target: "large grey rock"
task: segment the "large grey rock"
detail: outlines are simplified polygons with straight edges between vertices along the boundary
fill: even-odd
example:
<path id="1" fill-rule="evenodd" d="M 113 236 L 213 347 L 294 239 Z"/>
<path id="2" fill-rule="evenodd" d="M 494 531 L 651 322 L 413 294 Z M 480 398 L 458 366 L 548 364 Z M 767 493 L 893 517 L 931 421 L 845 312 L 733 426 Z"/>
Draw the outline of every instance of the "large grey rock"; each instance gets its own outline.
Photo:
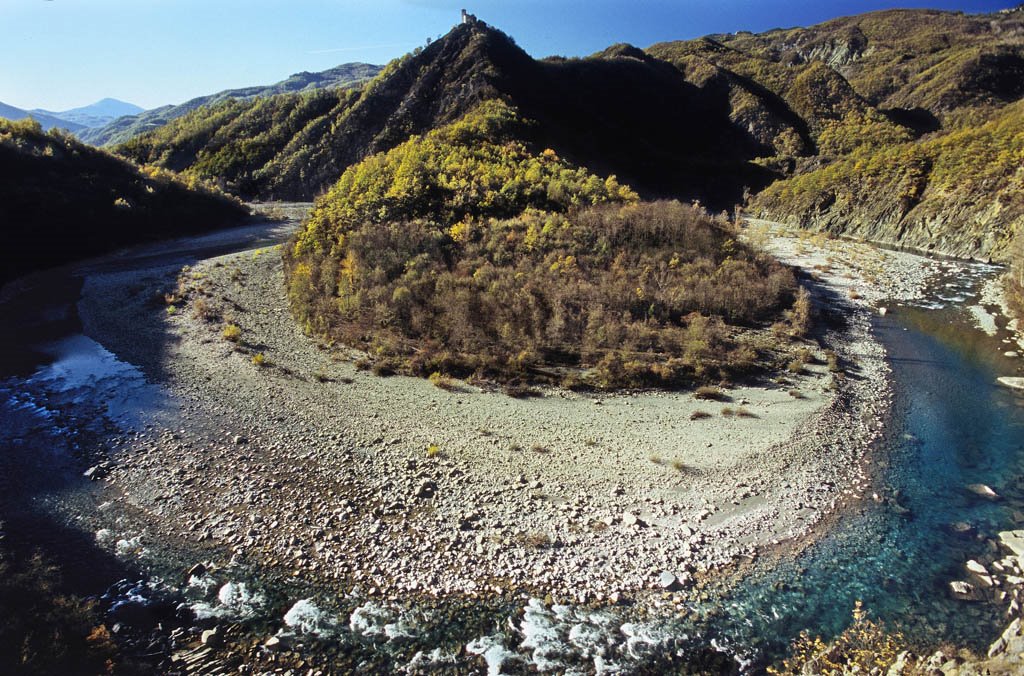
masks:
<path id="1" fill-rule="evenodd" d="M 647 524 L 636 515 L 629 511 L 623 513 L 622 518 L 622 523 L 624 526 L 631 527 L 635 526 L 642 527 Z"/>
<path id="2" fill-rule="evenodd" d="M 1015 530 L 1013 531 L 1003 531 L 999 533 L 999 538 L 1003 545 L 1009 549 L 1018 557 L 1024 558 L 1024 530 Z"/>
<path id="3" fill-rule="evenodd" d="M 680 586 L 679 581 L 676 575 L 668 571 L 662 571 L 659 576 L 659 586 L 666 591 L 674 591 L 678 590 Z"/>
<path id="4" fill-rule="evenodd" d="M 1011 645 L 1019 645 L 1022 639 L 1022 623 L 1020 618 L 1016 618 L 1008 626 L 999 639 L 992 643 L 988 651 L 988 657 L 995 657 L 1006 653 Z"/>
<path id="5" fill-rule="evenodd" d="M 414 494 L 416 498 L 427 499 L 434 497 L 437 490 L 437 484 L 431 480 L 424 480 L 419 486 Z"/>

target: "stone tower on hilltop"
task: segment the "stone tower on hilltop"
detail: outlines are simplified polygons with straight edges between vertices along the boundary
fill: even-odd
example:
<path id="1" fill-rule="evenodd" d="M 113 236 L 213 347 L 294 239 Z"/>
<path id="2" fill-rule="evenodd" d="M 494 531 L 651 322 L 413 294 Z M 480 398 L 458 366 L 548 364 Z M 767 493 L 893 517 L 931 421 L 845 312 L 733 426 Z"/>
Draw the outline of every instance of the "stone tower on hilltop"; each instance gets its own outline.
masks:
<path id="1" fill-rule="evenodd" d="M 474 24 L 478 21 L 476 16 L 468 13 L 466 9 L 461 9 L 461 24 Z"/>

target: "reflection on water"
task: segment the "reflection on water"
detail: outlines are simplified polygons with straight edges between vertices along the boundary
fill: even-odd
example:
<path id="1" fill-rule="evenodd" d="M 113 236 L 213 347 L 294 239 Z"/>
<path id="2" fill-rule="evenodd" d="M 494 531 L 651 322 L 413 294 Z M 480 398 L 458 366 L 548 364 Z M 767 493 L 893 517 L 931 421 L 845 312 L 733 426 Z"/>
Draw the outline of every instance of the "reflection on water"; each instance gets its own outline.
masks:
<path id="1" fill-rule="evenodd" d="M 141 371 L 133 365 L 120 361 L 116 356 L 88 337 L 77 334 L 44 347 L 45 351 L 51 355 L 53 361 L 37 370 L 25 383 L 31 387 L 39 386 L 46 390 L 50 397 L 60 400 L 62 404 L 99 404 L 103 406 L 105 417 L 125 428 L 137 428 L 144 419 L 152 419 L 155 412 L 167 409 L 170 399 L 159 387 L 147 383 Z"/>

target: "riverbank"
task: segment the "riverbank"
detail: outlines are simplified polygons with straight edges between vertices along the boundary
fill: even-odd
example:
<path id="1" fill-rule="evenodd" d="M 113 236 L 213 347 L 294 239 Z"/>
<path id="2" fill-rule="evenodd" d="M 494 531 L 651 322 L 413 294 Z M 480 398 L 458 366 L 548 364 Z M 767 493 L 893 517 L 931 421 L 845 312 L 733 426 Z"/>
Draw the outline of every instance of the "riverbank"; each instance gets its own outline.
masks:
<path id="1" fill-rule="evenodd" d="M 889 396 L 882 350 L 870 337 L 869 314 L 862 305 L 850 304 L 848 327 L 828 330 L 821 347 L 834 350 L 851 377 L 836 380 L 824 365 L 823 349 L 816 350 L 819 363 L 785 381 L 732 389 L 726 402 L 698 401 L 689 393 L 585 395 L 547 389 L 540 398 L 518 399 L 463 384 L 448 392 L 420 379 L 372 376 L 301 334 L 288 313 L 278 251 L 260 250 L 203 261 L 187 272 L 191 300 L 170 312 L 155 300 L 172 288 L 173 270 L 95 274 L 87 280 L 79 307 L 88 333 L 167 388 L 182 405 L 181 417 L 121 439 L 106 478 L 133 508 L 152 516 L 154 536 L 210 543 L 233 557 L 386 599 L 413 594 L 482 596 L 522 591 L 572 602 L 614 602 L 653 590 L 678 590 L 681 603 L 695 578 L 725 564 L 751 560 L 765 549 L 804 535 L 841 500 L 858 495 L 868 484 L 861 463 L 881 426 Z M 841 279 L 822 279 L 820 304 L 844 296 Z M 227 322 L 241 330 L 237 344 L 221 337 Z M 811 272 L 817 260 L 793 257 Z"/>

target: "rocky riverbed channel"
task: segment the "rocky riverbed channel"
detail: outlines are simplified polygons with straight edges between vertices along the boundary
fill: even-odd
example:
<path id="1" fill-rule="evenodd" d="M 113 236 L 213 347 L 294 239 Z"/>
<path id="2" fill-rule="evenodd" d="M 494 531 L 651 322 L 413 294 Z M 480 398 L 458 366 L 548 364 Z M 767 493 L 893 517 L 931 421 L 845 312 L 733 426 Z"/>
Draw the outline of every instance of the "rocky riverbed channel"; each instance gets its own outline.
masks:
<path id="1" fill-rule="evenodd" d="M 177 270 L 92 275 L 85 284 L 80 310 L 88 333 L 170 391 L 176 413 L 110 442 L 109 459 L 97 469 L 130 508 L 149 517 L 150 531 L 136 536 L 214 543 L 233 557 L 360 589 L 374 596 L 480 594 L 522 589 L 577 602 L 612 601 L 650 589 L 685 589 L 694 576 L 804 533 L 829 510 L 867 485 L 861 462 L 879 432 L 889 397 L 882 351 L 870 338 L 866 312 L 852 311 L 848 328 L 824 340 L 859 377 L 837 379 L 820 363 L 787 382 L 730 389 L 728 403 L 695 400 L 691 393 L 578 394 L 550 389 L 537 398 L 518 399 L 463 384 L 455 391 L 445 391 L 417 378 L 373 376 L 354 367 L 355 356 L 324 348 L 298 330 L 287 309 L 279 251 L 270 248 L 204 261 L 184 272 L 186 296 L 170 307 L 153 301 L 171 288 Z M 237 342 L 222 337 L 227 323 L 241 328 Z"/>

